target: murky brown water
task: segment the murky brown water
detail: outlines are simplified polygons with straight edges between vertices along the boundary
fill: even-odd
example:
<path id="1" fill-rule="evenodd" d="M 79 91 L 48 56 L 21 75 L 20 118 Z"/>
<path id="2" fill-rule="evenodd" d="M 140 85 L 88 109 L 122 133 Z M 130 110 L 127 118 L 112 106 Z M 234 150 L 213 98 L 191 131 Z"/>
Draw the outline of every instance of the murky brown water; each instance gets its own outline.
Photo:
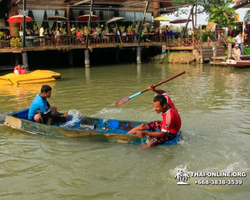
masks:
<path id="1" fill-rule="evenodd" d="M 191 177 L 188 181 L 190 186 L 183 186 L 177 185 L 178 180 L 173 178 L 178 169 L 182 169 L 187 172 L 247 172 L 250 176 L 250 153 L 249 149 L 250 137 L 250 69 L 240 69 L 194 65 L 152 65 L 134 65 L 102 66 L 88 69 L 76 68 L 57 70 L 62 73 L 63 81 L 53 83 L 49 83 L 53 88 L 50 104 L 59 106 L 60 111 L 65 112 L 73 108 L 78 110 L 84 115 L 120 119 L 147 121 L 162 118 L 155 113 L 152 106 L 153 92 L 147 92 L 131 100 L 127 103 L 119 107 L 114 107 L 114 103 L 123 96 L 130 95 L 144 89 L 150 84 L 157 83 L 184 70 L 188 73 L 165 84 L 161 88 L 166 90 L 174 102 L 182 117 L 182 139 L 178 145 L 173 146 L 153 148 L 139 151 L 137 145 L 113 144 L 94 142 L 79 141 L 26 134 L 0 125 L 0 199 L 108 199 L 156 199 L 228 199 L 249 199 L 250 193 L 249 189 L 250 183 L 249 177 L 243 178 L 229 178 L 235 180 L 242 179 L 244 184 L 240 186 L 218 185 L 195 185 L 194 181 L 199 179 Z M 27 108 L 40 89 L 41 84 L 16 87 L 1 87 L 0 104 L 1 113 Z M 226 178 L 199 178 L 203 180 L 222 179 L 226 180 Z"/>

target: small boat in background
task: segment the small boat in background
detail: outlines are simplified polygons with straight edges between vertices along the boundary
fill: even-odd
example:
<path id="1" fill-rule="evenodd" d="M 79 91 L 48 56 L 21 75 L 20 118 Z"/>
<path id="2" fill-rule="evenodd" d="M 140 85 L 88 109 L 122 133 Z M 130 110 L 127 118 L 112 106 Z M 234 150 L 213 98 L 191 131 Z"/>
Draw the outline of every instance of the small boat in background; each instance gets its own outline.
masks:
<path id="1" fill-rule="evenodd" d="M 4 124 L 9 127 L 29 133 L 34 134 L 38 134 L 57 137 L 72 138 L 83 140 L 89 140 L 109 142 L 123 143 L 142 144 L 146 144 L 146 138 L 139 139 L 135 134 L 125 134 L 130 130 L 135 127 L 139 125 L 144 122 L 133 121 L 129 121 L 110 119 L 99 118 L 82 116 L 71 122 L 75 122 L 69 126 L 65 126 L 68 122 L 65 124 L 56 124 L 48 125 L 34 122 L 27 120 L 28 113 L 28 109 L 25 109 L 6 116 Z M 174 139 L 166 142 L 165 145 L 172 145 L 177 144 L 181 131 L 179 131 Z"/>
<path id="2" fill-rule="evenodd" d="M 239 68 L 250 67 L 250 60 L 237 60 L 229 59 L 227 60 L 225 61 L 227 62 L 221 62 L 224 64 L 228 66 L 237 67 Z"/>
<path id="3" fill-rule="evenodd" d="M 35 71 L 25 74 L 18 74 L 10 73 L 3 76 L 0 76 L 0 86 L 3 85 L 14 85 L 31 84 L 38 83 L 49 82 L 54 81 L 61 80 L 61 74 L 53 71 L 47 70 L 35 70 Z"/>

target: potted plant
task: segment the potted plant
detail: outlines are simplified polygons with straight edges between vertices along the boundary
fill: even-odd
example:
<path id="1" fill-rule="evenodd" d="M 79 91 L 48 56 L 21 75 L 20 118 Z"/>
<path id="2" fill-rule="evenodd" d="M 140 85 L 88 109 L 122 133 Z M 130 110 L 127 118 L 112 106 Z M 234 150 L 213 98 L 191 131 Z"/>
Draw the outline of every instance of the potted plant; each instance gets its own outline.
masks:
<path id="1" fill-rule="evenodd" d="M 120 26 L 121 33 L 125 32 L 125 26 Z"/>
<path id="2" fill-rule="evenodd" d="M 22 45 L 21 41 L 19 37 L 13 37 L 10 41 L 10 43 L 11 47 L 18 48 L 22 47 Z"/>
<path id="3" fill-rule="evenodd" d="M 19 28 L 18 27 L 14 27 L 14 34 L 17 38 L 19 35 Z"/>
<path id="4" fill-rule="evenodd" d="M 33 31 L 34 29 L 35 34 L 39 34 L 39 30 L 38 25 L 37 26 L 34 22 L 33 27 Z"/>
<path id="5" fill-rule="evenodd" d="M 135 30 L 137 34 L 139 31 L 139 25 L 138 23 L 135 27 Z"/>

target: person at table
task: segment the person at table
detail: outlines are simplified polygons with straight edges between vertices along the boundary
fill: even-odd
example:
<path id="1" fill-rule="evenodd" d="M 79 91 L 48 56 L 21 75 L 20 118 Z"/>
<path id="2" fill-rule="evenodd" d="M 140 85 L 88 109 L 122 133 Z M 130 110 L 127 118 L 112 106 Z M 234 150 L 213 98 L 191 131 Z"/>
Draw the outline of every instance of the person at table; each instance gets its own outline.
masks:
<path id="1" fill-rule="evenodd" d="M 107 40 L 108 44 L 109 42 L 109 38 L 110 37 L 106 36 L 106 32 L 107 33 L 105 28 L 104 27 L 101 33 L 101 38 Z"/>
<path id="2" fill-rule="evenodd" d="M 38 93 L 32 102 L 29 108 L 28 117 L 29 120 L 32 121 L 39 123 L 43 123 L 49 125 L 51 124 L 52 120 L 57 122 L 61 122 L 65 123 L 67 121 L 72 119 L 72 116 L 70 116 L 67 114 L 62 115 L 58 115 L 57 108 L 56 106 L 50 106 L 49 101 L 48 103 L 47 98 L 50 98 L 52 93 L 52 88 L 48 85 L 43 85 L 40 93 Z"/>
<path id="3" fill-rule="evenodd" d="M 55 44 L 55 30 L 53 28 L 51 31 L 51 44 Z"/>
<path id="4" fill-rule="evenodd" d="M 42 37 L 44 36 L 44 26 L 41 26 L 39 30 L 39 36 Z M 43 46 L 45 42 L 44 39 L 41 38 L 40 41 L 40 46 Z"/>
<path id="5" fill-rule="evenodd" d="M 159 145 L 163 144 L 167 141 L 174 139 L 179 131 L 181 127 L 181 118 L 174 104 L 170 98 L 166 93 L 164 90 L 159 90 L 161 89 L 156 90 L 153 86 L 154 85 L 151 85 L 146 88 L 157 93 L 158 95 L 154 97 L 153 104 L 154 108 L 157 114 L 161 113 L 162 117 L 162 121 L 153 121 L 148 123 L 144 123 L 130 130 L 127 134 L 135 134 L 140 138 L 144 137 L 145 135 L 148 136 L 149 140 L 147 144 L 142 146 L 141 149 L 151 147 L 155 145 Z M 145 130 L 150 130 L 148 131 L 143 131 Z M 148 132 L 151 131 L 153 132 Z"/>
<path id="6" fill-rule="evenodd" d="M 76 30 L 76 36 L 78 40 L 80 40 L 81 43 L 84 44 L 84 42 L 81 32 L 78 30 Z"/>

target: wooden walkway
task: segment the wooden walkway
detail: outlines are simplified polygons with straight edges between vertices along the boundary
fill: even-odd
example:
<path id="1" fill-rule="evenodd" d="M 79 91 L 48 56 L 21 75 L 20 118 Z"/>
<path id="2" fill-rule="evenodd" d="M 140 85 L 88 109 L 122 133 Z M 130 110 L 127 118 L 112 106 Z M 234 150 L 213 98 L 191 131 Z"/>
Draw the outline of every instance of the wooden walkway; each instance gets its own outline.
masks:
<path id="1" fill-rule="evenodd" d="M 76 49 L 86 49 L 86 45 L 63 45 L 57 46 L 53 45 L 49 46 L 36 46 L 20 48 L 14 48 L 8 47 L 0 48 L 0 53 L 22 53 L 23 50 L 30 51 L 48 51 L 53 50 L 64 51 L 68 51 Z M 139 45 L 142 47 L 147 47 L 145 48 L 152 47 L 161 47 L 165 44 L 166 46 L 166 50 L 180 50 L 178 51 L 187 50 L 191 51 L 195 48 L 192 46 L 177 46 L 167 45 L 166 44 L 166 42 L 143 42 Z M 90 44 L 89 47 L 90 50 L 101 48 L 135 48 L 137 47 L 137 43 L 106 43 L 102 44 Z"/>

